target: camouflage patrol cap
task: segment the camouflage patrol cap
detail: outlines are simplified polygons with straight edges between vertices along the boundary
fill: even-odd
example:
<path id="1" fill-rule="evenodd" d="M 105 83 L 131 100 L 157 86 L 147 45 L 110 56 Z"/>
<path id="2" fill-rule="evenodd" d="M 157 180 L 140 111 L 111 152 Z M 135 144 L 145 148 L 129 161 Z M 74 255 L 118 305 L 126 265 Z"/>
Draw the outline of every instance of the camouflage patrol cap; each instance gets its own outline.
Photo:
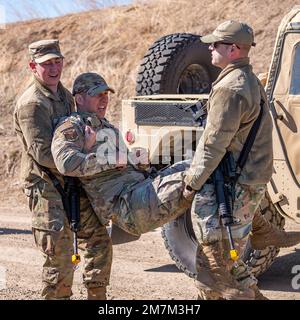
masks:
<path id="1" fill-rule="evenodd" d="M 63 56 L 61 53 L 59 45 L 59 40 L 55 39 L 51 39 L 49 40 L 42 40 L 35 42 L 31 43 L 29 46 L 29 54 L 32 60 L 33 60 L 37 63 L 41 63 L 53 58 L 63 58 Z"/>
<path id="2" fill-rule="evenodd" d="M 103 77 L 96 73 L 88 72 L 89 73 L 84 73 L 79 75 L 75 80 L 73 86 L 72 94 L 74 95 L 77 93 L 86 93 L 91 96 L 95 96 L 100 93 L 108 90 L 112 92 L 112 93 L 116 92 L 110 87 L 109 87 Z"/>
<path id="3" fill-rule="evenodd" d="M 224 22 L 217 27 L 213 32 L 214 33 L 201 37 L 201 41 L 205 43 L 223 42 L 241 44 L 249 45 L 254 46 L 256 45 L 254 41 L 254 36 L 252 28 L 245 23 L 231 20 Z"/>

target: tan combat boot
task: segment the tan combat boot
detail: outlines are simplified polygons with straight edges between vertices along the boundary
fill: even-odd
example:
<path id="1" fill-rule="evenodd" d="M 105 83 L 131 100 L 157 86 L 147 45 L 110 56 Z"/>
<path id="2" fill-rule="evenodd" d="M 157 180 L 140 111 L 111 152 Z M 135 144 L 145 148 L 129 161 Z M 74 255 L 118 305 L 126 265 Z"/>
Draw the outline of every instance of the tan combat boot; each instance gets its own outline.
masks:
<path id="1" fill-rule="evenodd" d="M 295 245 L 300 242 L 300 232 L 288 232 L 279 229 L 264 218 L 259 210 L 257 210 L 254 215 L 252 226 L 252 230 L 250 234 L 250 239 L 251 245 L 253 249 L 260 250 L 264 249 L 269 246 L 274 246 L 280 248 L 290 247 Z"/>
<path id="2" fill-rule="evenodd" d="M 250 270 L 248 266 L 241 260 L 240 259 L 234 263 L 231 269 L 231 273 L 241 289 L 245 289 L 250 288 L 254 291 L 255 296 L 255 300 L 269 300 L 268 298 L 263 295 L 257 286 L 257 279 L 252 275 Z"/>
<path id="3" fill-rule="evenodd" d="M 107 300 L 106 293 L 106 287 L 96 287 L 92 288 L 87 288 L 88 300 Z"/>
<path id="4" fill-rule="evenodd" d="M 199 291 L 199 298 L 205 300 L 217 300 L 221 299 L 230 300 L 255 300 L 255 293 L 253 289 L 247 288 L 241 288 L 239 285 L 234 279 L 227 268 L 225 260 L 223 257 L 223 250 L 220 242 L 217 242 L 211 245 L 203 245 L 202 250 L 200 246 L 197 251 L 196 265 L 198 274 L 196 281 L 196 286 Z"/>

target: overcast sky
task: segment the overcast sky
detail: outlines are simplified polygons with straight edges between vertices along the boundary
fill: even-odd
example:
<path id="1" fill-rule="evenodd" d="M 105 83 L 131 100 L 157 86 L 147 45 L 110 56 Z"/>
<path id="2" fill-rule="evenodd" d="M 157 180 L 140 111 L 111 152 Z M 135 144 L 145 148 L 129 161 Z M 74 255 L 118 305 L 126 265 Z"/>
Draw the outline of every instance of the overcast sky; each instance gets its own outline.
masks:
<path id="1" fill-rule="evenodd" d="M 115 5 L 129 4 L 133 0 L 61 0 L 57 1 L 49 0 L 0 0 L 0 24 L 13 22 L 23 20 L 27 20 L 35 18 L 48 18 L 66 14 L 71 13 L 87 10 L 94 8 L 98 8 Z"/>

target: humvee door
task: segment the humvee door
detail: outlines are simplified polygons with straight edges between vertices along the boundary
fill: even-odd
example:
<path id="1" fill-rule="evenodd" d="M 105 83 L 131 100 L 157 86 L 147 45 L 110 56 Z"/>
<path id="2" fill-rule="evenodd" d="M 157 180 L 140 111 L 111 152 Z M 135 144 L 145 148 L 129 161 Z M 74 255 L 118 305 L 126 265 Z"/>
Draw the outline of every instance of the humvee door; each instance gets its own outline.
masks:
<path id="1" fill-rule="evenodd" d="M 282 22 L 278 32 L 267 84 L 267 94 L 269 99 L 274 122 L 273 138 L 274 146 L 274 173 L 268 189 L 272 199 L 285 214 L 300 222 L 300 6 L 296 6 Z"/>

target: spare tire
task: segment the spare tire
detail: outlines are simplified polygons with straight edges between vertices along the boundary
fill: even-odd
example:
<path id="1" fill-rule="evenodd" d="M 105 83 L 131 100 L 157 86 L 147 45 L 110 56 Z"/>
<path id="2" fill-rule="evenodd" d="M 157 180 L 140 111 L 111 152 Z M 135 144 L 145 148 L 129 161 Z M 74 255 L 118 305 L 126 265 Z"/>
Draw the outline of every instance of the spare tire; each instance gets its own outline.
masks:
<path id="1" fill-rule="evenodd" d="M 200 42 L 200 36 L 186 33 L 178 33 L 165 36 L 156 41 L 149 49 L 141 62 L 137 77 L 136 92 L 137 95 L 170 94 L 194 94 L 209 93 L 212 83 L 218 76 L 220 69 L 211 64 L 211 55 L 208 49 L 208 45 Z"/>
<path id="2" fill-rule="evenodd" d="M 197 246 L 197 242 L 192 225 L 190 211 L 183 215 L 163 226 L 162 231 L 162 236 L 164 240 L 164 243 L 172 259 L 174 260 L 177 267 L 190 277 L 196 278 L 196 270 L 195 259 Z M 249 240 L 246 245 L 246 248 L 242 255 L 243 261 L 248 265 L 255 276 L 259 276 L 269 268 L 274 261 L 279 252 L 278 248 L 272 246 L 268 247 L 263 250 L 253 250 Z M 280 229 L 283 229 L 285 220 L 272 203 L 268 195 L 266 197 L 263 201 L 260 207 L 261 213 L 269 221 Z"/>

